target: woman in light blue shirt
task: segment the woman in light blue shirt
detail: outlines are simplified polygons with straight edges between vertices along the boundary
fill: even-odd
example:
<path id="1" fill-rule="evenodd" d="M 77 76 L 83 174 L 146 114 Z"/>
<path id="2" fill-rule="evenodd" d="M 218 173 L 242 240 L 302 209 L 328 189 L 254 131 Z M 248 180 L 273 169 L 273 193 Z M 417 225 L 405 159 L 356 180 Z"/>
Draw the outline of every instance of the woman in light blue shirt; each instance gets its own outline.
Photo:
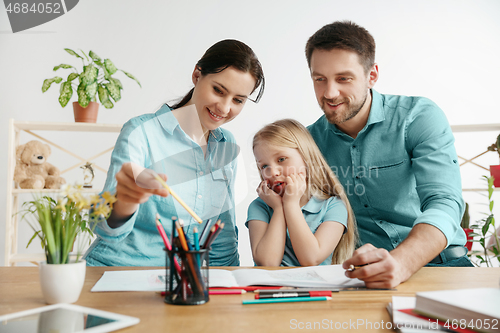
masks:
<path id="1" fill-rule="evenodd" d="M 192 74 L 194 88 L 175 106 L 162 105 L 155 113 L 142 115 L 129 120 L 123 127 L 113 151 L 104 191 L 116 191 L 117 201 L 108 220 L 98 223 L 96 229 L 97 238 L 84 256 L 88 265 L 139 266 L 165 266 L 164 246 L 155 224 L 155 217 L 158 213 L 169 238 L 173 217 L 183 220 L 188 237 L 192 238 L 193 224 L 198 224 L 154 179 L 148 170 L 153 170 L 166 180 L 168 184 L 204 222 L 197 227 L 202 229 L 208 219 L 221 219 L 226 225 L 213 244 L 210 253 L 210 264 L 216 266 L 239 265 L 234 206 L 234 183 L 236 171 L 236 160 L 239 150 L 231 133 L 219 127 L 233 119 L 240 113 L 252 93 L 260 87 L 254 102 L 258 102 L 264 90 L 264 75 L 260 64 L 252 49 L 243 43 L 235 40 L 223 40 L 210 47 L 196 65 Z"/>

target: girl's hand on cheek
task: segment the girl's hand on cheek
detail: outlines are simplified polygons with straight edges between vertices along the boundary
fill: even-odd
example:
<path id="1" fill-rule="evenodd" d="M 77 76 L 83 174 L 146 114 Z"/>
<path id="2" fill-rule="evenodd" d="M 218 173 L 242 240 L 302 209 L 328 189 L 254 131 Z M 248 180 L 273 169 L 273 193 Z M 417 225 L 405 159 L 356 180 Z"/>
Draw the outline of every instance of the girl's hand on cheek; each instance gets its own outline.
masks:
<path id="1" fill-rule="evenodd" d="M 304 194 L 306 190 L 307 186 L 306 181 L 306 176 L 301 173 L 297 174 L 293 174 L 289 175 L 286 179 L 286 184 L 285 191 L 283 197 L 283 201 L 300 203 L 300 200 Z"/>
<path id="2" fill-rule="evenodd" d="M 274 210 L 281 207 L 282 205 L 282 200 L 281 196 L 280 196 L 271 189 L 268 186 L 267 181 L 262 181 L 257 188 L 257 192 L 260 198 L 270 207 Z"/>

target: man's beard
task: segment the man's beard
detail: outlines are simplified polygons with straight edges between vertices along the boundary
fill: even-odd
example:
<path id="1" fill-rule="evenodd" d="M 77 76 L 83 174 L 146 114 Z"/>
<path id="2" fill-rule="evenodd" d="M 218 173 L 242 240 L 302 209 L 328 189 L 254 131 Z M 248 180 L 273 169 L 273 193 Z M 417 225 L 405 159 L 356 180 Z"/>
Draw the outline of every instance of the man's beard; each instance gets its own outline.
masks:
<path id="1" fill-rule="evenodd" d="M 329 100 L 323 99 L 322 102 L 323 104 L 322 108 L 329 123 L 339 125 L 355 117 L 359 113 L 366 102 L 368 96 L 368 92 L 366 92 L 365 96 L 362 102 L 357 104 L 349 105 L 347 100 L 343 102 L 346 107 L 347 105 L 347 109 L 344 113 L 339 113 L 339 111 L 335 112 L 326 112 L 325 109 L 327 107 L 323 107 Z M 332 104 L 339 104 L 337 103 L 329 103 Z"/>

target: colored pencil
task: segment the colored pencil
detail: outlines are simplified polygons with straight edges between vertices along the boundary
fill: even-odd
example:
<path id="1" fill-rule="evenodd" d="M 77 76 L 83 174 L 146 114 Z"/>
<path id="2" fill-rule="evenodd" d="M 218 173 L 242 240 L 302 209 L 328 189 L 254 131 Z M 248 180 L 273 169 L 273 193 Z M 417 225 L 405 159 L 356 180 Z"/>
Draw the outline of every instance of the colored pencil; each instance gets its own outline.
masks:
<path id="1" fill-rule="evenodd" d="M 200 250 L 199 244 L 198 231 L 197 227 L 194 227 L 193 230 L 193 236 L 194 240 L 195 250 L 198 251 Z"/>
<path id="2" fill-rule="evenodd" d="M 247 300 L 243 300 L 242 303 L 243 305 L 252 304 L 279 303 L 298 302 L 319 301 L 325 301 L 333 299 L 330 297 L 323 296 L 321 297 L 306 297 L 284 298 L 279 298 L 265 299 Z"/>
<path id="3" fill-rule="evenodd" d="M 195 250 L 198 251 L 200 250 L 198 234 L 198 230 L 197 227 L 194 227 L 193 230 L 193 235 Z M 196 255 L 196 258 L 199 266 L 201 267 L 202 264 L 200 260 L 200 256 L 198 252 Z"/>
<path id="4" fill-rule="evenodd" d="M 193 286 L 196 285 L 199 292 L 203 293 L 203 285 L 202 278 L 199 265 L 198 267 L 193 261 L 193 257 L 189 253 L 185 253 L 184 255 L 187 262 L 188 269 L 185 271 L 188 276 L 188 278 L 192 279 L 191 285 Z M 188 251 L 190 250 L 185 236 L 182 228 L 179 221 L 175 221 L 179 241 L 183 250 Z"/>
<path id="5" fill-rule="evenodd" d="M 351 264 L 347 270 L 352 272 L 353 271 L 357 269 L 359 269 L 367 265 L 363 265 L 357 266 Z"/>
<path id="6" fill-rule="evenodd" d="M 231 295 L 235 294 L 235 295 L 247 293 L 246 292 L 245 290 L 214 290 L 210 289 L 209 292 L 210 295 Z M 160 294 L 165 297 L 166 293 L 167 292 L 163 291 Z"/>
<path id="7" fill-rule="evenodd" d="M 223 221 L 219 226 L 215 232 L 215 233 L 214 237 L 212 241 L 212 243 L 214 239 L 215 241 L 215 239 L 221 232 L 225 225 L 225 224 Z"/>
<path id="8" fill-rule="evenodd" d="M 215 225 L 214 227 L 213 225 L 210 229 L 210 233 L 209 231 L 207 238 L 204 243 L 203 246 L 204 250 L 205 249 L 209 248 L 206 246 L 209 244 L 210 240 L 212 237 L 216 229 Z"/>
<path id="9" fill-rule="evenodd" d="M 210 232 L 207 237 L 204 244 L 204 248 L 209 248 L 211 241 L 215 235 L 216 231 L 219 229 L 221 224 L 221 220 L 218 220 L 214 225 L 211 229 L 210 227 Z"/>
<path id="10" fill-rule="evenodd" d="M 319 291 L 324 292 L 339 292 L 339 289 L 319 288 L 313 288 L 293 287 L 268 287 L 264 288 L 260 288 L 263 290 L 258 289 L 254 291 L 255 293 L 268 294 L 286 292 L 315 292 Z"/>
<path id="11" fill-rule="evenodd" d="M 164 229 L 161 223 L 160 217 L 158 213 L 156 215 L 156 225 L 159 232 L 164 242 L 165 246 L 167 250 L 171 251 L 171 245 L 166 234 Z"/>
<path id="12" fill-rule="evenodd" d="M 190 241 L 185 230 L 184 225 L 184 221 L 181 219 L 178 220 L 179 224 L 182 231 L 182 233 L 186 242 L 186 243 L 188 250 L 189 251 L 193 250 L 193 246 L 192 246 Z"/>
<path id="13" fill-rule="evenodd" d="M 205 237 L 209 231 L 210 230 L 211 220 L 212 219 L 208 219 L 200 235 L 199 236 L 199 242 L 200 244 L 204 244 L 204 241 Z"/>
<path id="14" fill-rule="evenodd" d="M 256 292 L 257 290 L 268 289 L 272 289 L 276 290 L 277 286 L 268 287 L 266 286 L 240 286 L 236 287 L 212 287 L 208 288 L 211 290 L 215 289 L 228 290 L 234 289 L 239 290 L 237 289 L 242 290 Z M 285 287 L 283 288 L 287 288 L 289 287 Z M 281 291 L 283 290 L 278 290 Z"/>
<path id="15" fill-rule="evenodd" d="M 189 250 L 187 244 L 186 239 L 184 235 L 184 233 L 178 221 L 175 222 L 175 223 L 178 236 L 180 243 L 184 251 L 188 251 Z"/>
<path id="16" fill-rule="evenodd" d="M 155 178 L 164 188 L 168 190 L 171 195 L 175 198 L 194 219 L 200 223 L 202 223 L 202 221 L 200 217 L 176 194 L 167 184 L 158 174 L 154 173 Z"/>
<path id="17" fill-rule="evenodd" d="M 211 233 L 207 239 L 207 240 L 204 245 L 204 248 L 208 249 L 215 240 L 216 238 L 220 233 L 224 227 L 225 224 L 224 223 L 220 223 L 220 224 L 218 227 L 217 225 L 213 227 L 214 229 L 214 231 L 211 230 Z"/>
<path id="18" fill-rule="evenodd" d="M 331 296 L 331 291 L 309 291 L 311 292 L 303 291 L 294 292 L 292 291 L 281 291 L 283 292 L 273 293 L 256 293 L 255 295 L 255 299 L 264 299 L 279 298 L 302 297 L 310 297 L 327 296 Z"/>
<path id="19" fill-rule="evenodd" d="M 169 241 L 162 224 L 161 223 L 160 217 L 158 213 L 156 215 L 156 225 L 159 232 L 163 240 L 165 246 L 168 251 L 172 251 L 172 247 Z M 174 260 L 176 269 L 180 274 L 181 269 L 178 262 Z"/>
<path id="20" fill-rule="evenodd" d="M 211 289 L 213 290 L 209 290 L 209 294 L 212 295 L 222 295 L 239 294 L 243 294 L 247 292 L 244 290 L 238 290 L 234 289 L 230 290 L 215 290 Z"/>

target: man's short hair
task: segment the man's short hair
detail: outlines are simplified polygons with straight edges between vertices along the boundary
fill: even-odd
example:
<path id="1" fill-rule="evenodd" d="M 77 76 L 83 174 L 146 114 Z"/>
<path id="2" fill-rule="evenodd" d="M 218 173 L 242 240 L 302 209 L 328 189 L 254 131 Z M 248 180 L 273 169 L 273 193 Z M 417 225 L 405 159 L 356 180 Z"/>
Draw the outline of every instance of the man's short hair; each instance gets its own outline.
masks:
<path id="1" fill-rule="evenodd" d="M 317 49 L 322 50 L 329 51 L 333 49 L 340 49 L 352 51 L 358 54 L 361 64 L 364 68 L 366 73 L 370 70 L 375 62 L 375 42 L 373 36 L 364 28 L 350 21 L 338 21 L 324 26 L 311 36 L 307 42 L 305 51 L 309 68 L 311 65 L 311 58 L 313 51 Z"/>

